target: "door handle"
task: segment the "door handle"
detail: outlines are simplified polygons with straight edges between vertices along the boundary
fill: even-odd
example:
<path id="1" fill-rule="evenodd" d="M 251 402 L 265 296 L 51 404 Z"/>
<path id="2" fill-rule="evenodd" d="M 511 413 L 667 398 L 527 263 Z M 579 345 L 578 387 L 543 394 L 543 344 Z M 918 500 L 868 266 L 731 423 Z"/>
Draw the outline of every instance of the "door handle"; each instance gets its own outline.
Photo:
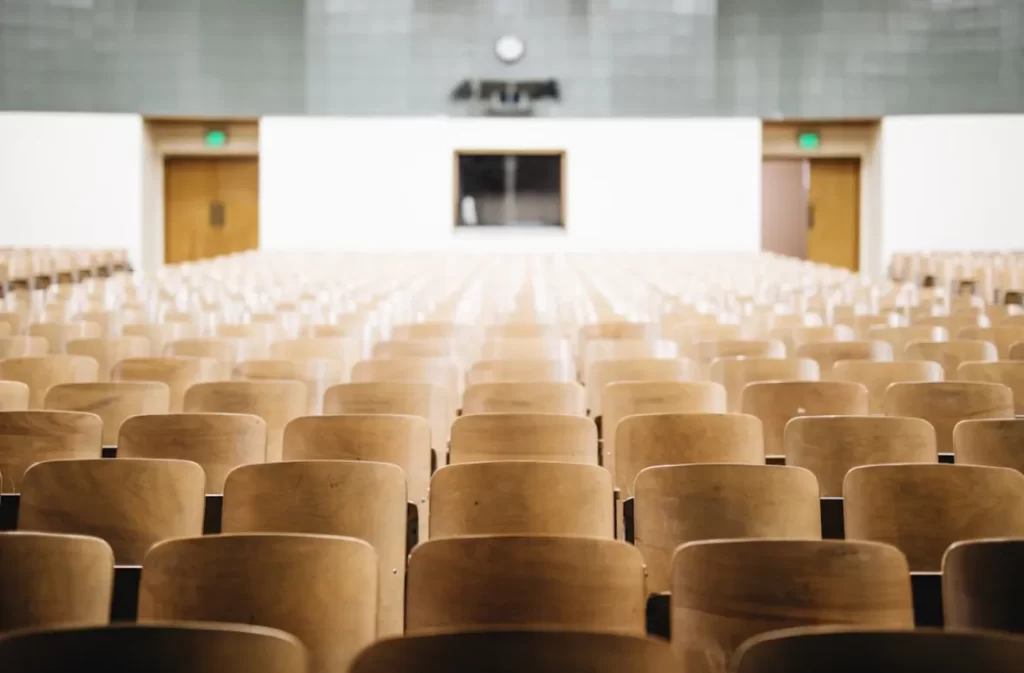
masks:
<path id="1" fill-rule="evenodd" d="M 209 207 L 209 211 L 208 215 L 209 219 L 209 224 L 211 227 L 220 228 L 224 227 L 226 222 L 226 209 L 223 201 L 211 201 Z"/>

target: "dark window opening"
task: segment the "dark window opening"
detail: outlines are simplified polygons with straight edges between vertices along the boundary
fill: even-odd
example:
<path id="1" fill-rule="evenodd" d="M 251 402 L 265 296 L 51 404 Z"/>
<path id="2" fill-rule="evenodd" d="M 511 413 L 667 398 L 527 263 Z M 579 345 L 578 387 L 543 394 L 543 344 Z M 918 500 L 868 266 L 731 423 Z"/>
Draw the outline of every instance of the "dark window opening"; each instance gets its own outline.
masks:
<path id="1" fill-rule="evenodd" d="M 457 157 L 457 193 L 454 222 L 456 226 L 564 227 L 563 170 L 564 154 L 558 153 L 502 154 L 459 153 Z"/>

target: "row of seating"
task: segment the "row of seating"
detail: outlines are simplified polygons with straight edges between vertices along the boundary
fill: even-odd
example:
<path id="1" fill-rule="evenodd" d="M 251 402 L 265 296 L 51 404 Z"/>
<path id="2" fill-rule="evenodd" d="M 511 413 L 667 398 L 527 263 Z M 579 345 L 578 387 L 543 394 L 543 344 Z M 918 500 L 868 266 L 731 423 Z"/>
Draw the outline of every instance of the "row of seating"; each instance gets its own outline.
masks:
<path id="1" fill-rule="evenodd" d="M 0 630 L 33 627 L 0 637 L 0 657 L 16 662 L 61 642 L 109 667 L 173 647 L 192 669 L 252 665 L 252 652 L 265 647 L 267 670 L 520 670 L 527 665 L 562 670 L 804 671 L 808 654 L 880 670 L 1015 670 L 1022 642 L 1009 634 L 910 631 L 917 623 L 1018 631 L 1012 568 L 1021 556 L 1024 483 L 1014 449 L 1016 383 L 1008 373 L 979 381 L 967 364 L 1010 357 L 1014 341 L 1013 308 L 768 256 L 578 255 L 368 255 L 295 253 L 239 256 L 142 275 L 95 278 L 4 299 L 14 340 L 41 328 L 58 331 L 43 355 L 0 360 L 12 407 L 0 413 L 0 520 L 18 531 L 0 534 L 0 580 L 16 597 Z M 51 599 L 46 571 L 58 576 L 77 606 Z M 61 333 L 89 323 L 92 352 Z M 84 365 L 84 382 L 55 373 L 71 360 Z M 973 329 L 981 352 L 945 339 Z M 129 355 L 112 345 L 131 336 L 147 343 Z M 772 634 L 777 628 L 823 626 L 823 631 Z M 114 617 L 140 624 L 98 628 Z M 290 634 L 208 622 L 254 624 Z M 908 354 L 926 344 L 930 358 Z"/>

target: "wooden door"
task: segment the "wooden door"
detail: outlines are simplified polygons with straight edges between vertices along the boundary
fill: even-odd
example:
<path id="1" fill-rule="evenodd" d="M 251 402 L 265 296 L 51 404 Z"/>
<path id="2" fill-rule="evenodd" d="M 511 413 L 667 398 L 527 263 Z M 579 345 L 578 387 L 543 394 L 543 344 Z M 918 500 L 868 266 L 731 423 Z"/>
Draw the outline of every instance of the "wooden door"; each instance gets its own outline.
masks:
<path id="1" fill-rule="evenodd" d="M 807 258 L 812 261 L 857 270 L 859 266 L 859 241 L 860 159 L 815 159 L 811 161 L 810 178 L 810 216 Z"/>
<path id="2" fill-rule="evenodd" d="M 806 259 L 808 242 L 808 167 L 805 159 L 764 158 L 762 167 L 762 251 Z"/>
<path id="3" fill-rule="evenodd" d="M 259 243 L 258 204 L 258 159 L 254 157 L 228 158 L 189 157 L 185 158 L 169 158 L 165 165 L 165 262 L 171 263 L 203 259 L 257 248 Z"/>

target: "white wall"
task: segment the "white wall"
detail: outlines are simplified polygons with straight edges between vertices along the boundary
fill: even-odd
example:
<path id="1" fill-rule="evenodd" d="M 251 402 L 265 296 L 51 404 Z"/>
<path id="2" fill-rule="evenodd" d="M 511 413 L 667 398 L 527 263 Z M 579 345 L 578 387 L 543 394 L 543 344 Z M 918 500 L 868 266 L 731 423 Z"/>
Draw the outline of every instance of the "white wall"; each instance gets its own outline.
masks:
<path id="1" fill-rule="evenodd" d="M 520 247 L 544 247 L 721 250 L 758 250 L 760 246 L 760 122 L 754 119 L 618 120 L 421 118 L 409 119 L 270 117 L 261 121 L 261 248 L 422 248 L 464 244 L 468 237 L 453 233 L 454 154 L 457 149 L 549 149 L 566 151 L 566 236 L 519 237 Z"/>
<path id="2" fill-rule="evenodd" d="M 892 252 L 922 250 L 1024 250 L 1024 115 L 1011 116 L 946 116 L 885 118 L 882 127 L 882 190 L 883 256 L 887 263 Z"/>
<path id="3" fill-rule="evenodd" d="M 123 247 L 128 249 L 132 262 L 139 263 L 142 244 L 141 206 L 142 124 L 140 116 L 45 113 L 0 113 L 0 246 L 69 246 L 87 248 Z"/>

